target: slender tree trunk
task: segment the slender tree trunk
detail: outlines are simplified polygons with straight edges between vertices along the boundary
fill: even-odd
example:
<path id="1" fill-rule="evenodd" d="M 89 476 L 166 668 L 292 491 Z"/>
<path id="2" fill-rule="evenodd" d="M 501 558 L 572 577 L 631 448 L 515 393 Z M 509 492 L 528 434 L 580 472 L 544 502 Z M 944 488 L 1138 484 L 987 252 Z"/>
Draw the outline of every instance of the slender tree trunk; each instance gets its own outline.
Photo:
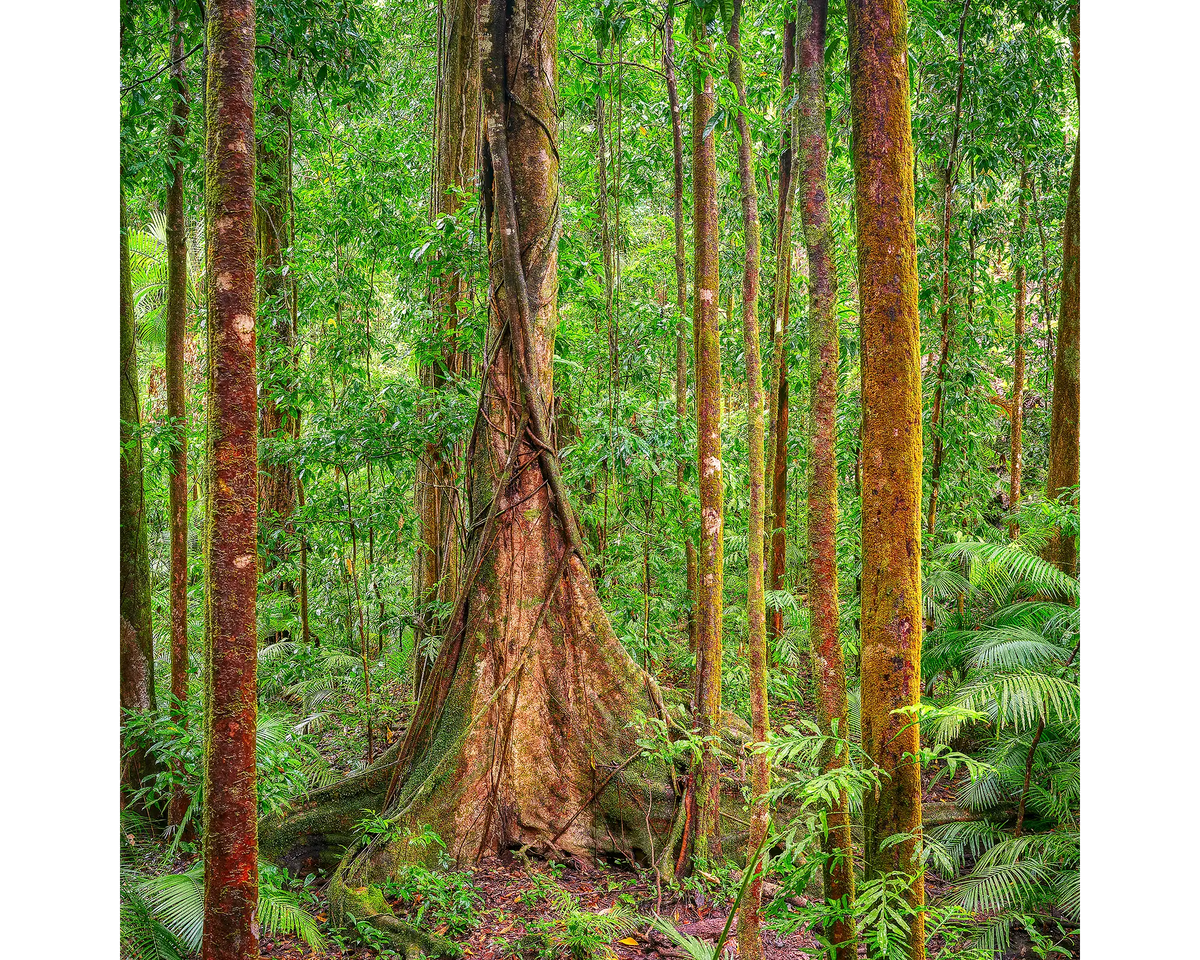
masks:
<path id="1" fill-rule="evenodd" d="M 737 93 L 738 163 L 743 223 L 746 243 L 742 287 L 743 336 L 746 356 L 747 432 L 749 459 L 747 607 L 752 733 L 755 743 L 768 742 L 766 615 L 764 593 L 765 468 L 764 459 L 764 411 L 758 309 L 760 262 L 760 235 L 757 190 L 740 39 L 743 0 L 734 0 L 729 33 L 729 78 Z M 769 760 L 765 752 L 757 752 L 751 758 L 751 802 L 750 825 L 746 849 L 746 868 L 754 871 L 738 914 L 738 954 L 746 960 L 762 960 L 764 954 L 760 930 L 763 862 L 759 855 L 765 843 L 769 824 L 768 792 L 770 781 Z"/>
<path id="2" fill-rule="evenodd" d="M 439 12 L 439 82 L 436 92 L 436 127 L 431 216 L 435 223 L 440 217 L 456 215 L 462 208 L 462 192 L 472 188 L 476 182 L 480 116 L 479 46 L 475 4 L 469 0 L 443 0 Z M 440 430 L 417 463 L 416 496 L 420 527 L 415 575 L 420 614 L 417 619 L 417 647 L 420 651 L 425 634 L 443 635 L 445 624 L 433 616 L 434 605 L 448 606 L 456 596 L 460 572 L 461 531 L 459 527 L 457 453 L 448 450 L 444 433 Z M 459 269 L 447 270 L 434 280 L 434 318 L 443 341 L 441 357 L 421 366 L 422 387 L 434 394 L 435 410 L 442 390 L 463 372 L 463 359 L 456 342 L 463 302 L 471 295 L 467 279 Z M 418 694 L 434 661 L 419 652 L 414 672 Z"/>
<path id="3" fill-rule="evenodd" d="M 119 450 L 116 459 L 116 660 L 118 667 L 120 704 L 126 714 L 151 713 L 156 709 L 154 678 L 154 636 L 150 621 L 150 564 L 146 541 L 146 509 L 142 478 L 142 408 L 138 399 L 138 354 L 133 319 L 133 295 L 130 277 L 130 236 L 125 211 L 125 192 L 122 178 L 120 144 L 116 164 L 116 441 Z M 144 744 L 135 744 L 125 737 L 121 766 L 121 803 L 142 785 L 148 762 Z"/>
<path id="4" fill-rule="evenodd" d="M 909 960 L 923 960 L 925 952 L 921 842 L 921 788 L 918 725 L 892 711 L 919 704 L 922 621 L 921 576 L 921 489 L 922 465 L 920 347 L 912 143 L 906 40 L 908 20 L 905 0 L 849 0 L 849 53 L 857 222 L 858 269 L 861 305 L 863 438 L 862 495 L 862 744 L 883 777 L 878 790 L 866 792 L 864 815 L 865 857 L 871 876 L 898 870 L 913 878 L 908 897 L 913 911 L 908 941 Z M 885 846 L 897 834 L 907 838 Z"/>
<path id="5" fill-rule="evenodd" d="M 170 7 L 173 113 L 168 130 L 168 162 L 172 179 L 168 191 L 166 209 L 167 256 L 166 349 L 165 367 L 167 413 L 172 433 L 169 485 L 170 540 L 171 712 L 173 722 L 181 729 L 185 727 L 188 680 L 187 441 L 186 374 L 184 348 L 187 335 L 187 254 L 184 216 L 183 163 L 180 156 L 189 110 L 183 60 L 183 38 L 177 1 Z M 182 786 L 177 786 L 168 811 L 169 824 L 178 827 L 190 802 Z M 181 762 L 175 771 L 182 781 Z"/>
<path id="6" fill-rule="evenodd" d="M 953 129 L 943 176 L 942 242 L 941 261 L 941 339 L 933 406 L 931 414 L 931 432 L 933 452 L 927 522 L 927 533 L 932 537 L 935 529 L 940 482 L 944 456 L 944 443 L 941 435 L 946 374 L 952 341 L 951 316 L 952 303 L 950 245 L 957 148 L 961 126 L 961 111 L 965 63 L 963 52 L 966 19 L 969 12 L 970 0 L 964 0 L 958 34 L 958 72 Z"/>
<path id="7" fill-rule="evenodd" d="M 268 111 L 268 125 L 256 147 L 259 188 L 256 206 L 256 231 L 262 274 L 261 278 L 257 345 L 263 377 L 263 400 L 260 411 L 260 436 L 264 442 L 259 487 L 259 524 L 262 541 L 260 562 L 264 573 L 269 573 L 288 557 L 296 507 L 296 476 L 292 460 L 269 451 L 271 443 L 294 436 L 294 416 L 285 397 L 293 383 L 295 346 L 284 252 L 289 238 L 291 152 L 288 115 L 283 106 L 275 102 Z M 289 581 L 279 581 L 277 587 L 292 595 L 296 587 Z"/>
<path id="8" fill-rule="evenodd" d="M 663 62 L 672 121 L 674 250 L 677 318 L 675 348 L 675 400 L 677 429 L 681 447 L 688 416 L 687 377 L 688 355 L 686 339 L 686 314 L 687 292 L 685 238 L 683 215 L 684 164 L 681 114 L 674 60 L 674 0 L 668 0 L 664 29 Z M 685 543 L 687 589 L 690 599 L 688 618 L 689 647 L 694 654 L 696 641 L 695 616 L 697 554 L 693 538 L 688 536 Z M 687 497 L 686 462 L 681 458 L 677 465 L 676 480 L 678 495 L 681 501 Z"/>
<path id="9" fill-rule="evenodd" d="M 698 63 L 694 66 L 692 143 L 694 216 L 694 277 L 693 322 L 696 356 L 698 455 L 701 528 L 697 582 L 697 656 L 694 719 L 697 736 L 708 738 L 719 725 L 721 694 L 721 655 L 723 612 L 723 485 L 720 426 L 722 395 L 719 330 L 718 219 L 716 195 L 715 130 L 704 131 L 716 108 L 714 78 L 699 66 L 712 55 L 706 24 L 699 24 L 693 39 Z M 719 767 L 716 745 L 707 739 L 693 773 L 692 860 L 704 862 L 721 855 L 718 817 Z"/>
<path id="10" fill-rule="evenodd" d="M 253 0 L 207 0 L 206 196 L 208 239 L 208 456 L 210 476 L 206 514 L 206 678 L 207 690 L 205 770 L 205 917 L 201 960 L 256 960 L 259 955 L 257 833 L 256 732 L 257 444 L 255 348 L 255 140 L 254 107 L 255 9 Z"/>
<path id="11" fill-rule="evenodd" d="M 800 209 L 809 264 L 810 442 L 808 480 L 808 531 L 810 638 L 820 723 L 825 734 L 849 740 L 847 685 L 840 635 L 836 535 L 838 506 L 836 441 L 839 340 L 836 311 L 837 279 L 826 173 L 828 153 L 824 72 L 827 0 L 800 0 L 798 66 L 800 82 L 798 151 L 799 155 Z M 827 859 L 823 867 L 826 900 L 853 904 L 855 894 L 849 799 L 846 790 L 827 809 L 828 828 L 823 845 Z M 857 955 L 855 925 L 851 917 L 835 923 L 829 931 L 837 960 L 853 960 Z M 828 750 L 822 760 L 827 772 L 849 763 L 848 748 Z"/>
<path id="12" fill-rule="evenodd" d="M 1010 480 L 1009 511 L 1017 511 L 1021 494 L 1023 398 L 1025 371 L 1026 283 L 1026 270 L 1024 260 L 1024 241 L 1028 222 L 1027 193 L 1029 186 L 1029 177 L 1023 168 L 1018 204 L 1019 208 L 1017 246 L 1017 262 L 1015 272 L 1014 337 L 1014 366 L 1010 421 Z M 1015 539 L 1019 532 L 1019 525 L 1014 518 L 1009 525 L 1009 536 Z"/>
<path id="13" fill-rule="evenodd" d="M 1080 360 L 1080 145 L 1077 139 L 1063 230 L 1063 267 L 1051 418 L 1050 460 L 1046 484 L 1046 497 L 1055 499 L 1079 484 Z M 1046 549 L 1046 558 L 1068 573 L 1076 574 L 1078 567 L 1078 553 L 1076 541 L 1057 530 Z M 1077 6 L 1072 22 L 1074 67 L 1077 101 L 1079 96 L 1079 11 Z"/>
<path id="14" fill-rule="evenodd" d="M 796 111 L 784 109 L 781 123 L 778 203 L 776 220 L 775 283 L 773 302 L 773 348 L 768 405 L 767 475 L 768 487 L 767 524 L 770 540 L 766 590 L 778 591 L 783 589 L 786 560 L 788 403 L 789 395 L 787 374 L 792 250 L 792 210 L 795 191 L 794 174 L 796 163 L 795 139 Z M 785 21 L 782 78 L 782 101 L 786 106 L 790 101 L 796 49 L 796 21 L 790 18 Z M 768 637 L 773 644 L 783 631 L 783 609 L 777 606 L 768 613 Z"/>

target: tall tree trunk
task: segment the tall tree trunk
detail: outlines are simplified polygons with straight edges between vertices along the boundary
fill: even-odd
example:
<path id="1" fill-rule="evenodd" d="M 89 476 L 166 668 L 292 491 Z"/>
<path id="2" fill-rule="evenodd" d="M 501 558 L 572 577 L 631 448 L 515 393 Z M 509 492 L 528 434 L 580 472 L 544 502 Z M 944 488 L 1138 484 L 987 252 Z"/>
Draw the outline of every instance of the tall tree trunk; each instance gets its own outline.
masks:
<path id="1" fill-rule="evenodd" d="M 961 111 L 965 63 L 963 52 L 966 19 L 969 12 L 970 0 L 964 0 L 959 26 L 957 43 L 958 71 L 953 128 L 943 177 L 942 241 L 941 262 L 941 338 L 934 399 L 931 415 L 931 434 L 934 448 L 933 452 L 927 522 L 927 532 L 932 537 L 935 529 L 940 482 L 944 456 L 944 444 L 941 436 L 945 382 L 952 341 L 951 314 L 952 305 L 951 282 L 950 244 L 957 147 L 961 128 Z"/>
<path id="2" fill-rule="evenodd" d="M 295 435 L 294 415 L 283 396 L 289 392 L 294 378 L 295 344 L 284 253 L 288 245 L 291 180 L 291 151 L 288 112 L 277 102 L 269 109 L 267 128 L 256 146 L 260 184 L 256 207 L 256 229 L 261 270 L 258 346 L 263 377 L 263 401 L 260 412 L 260 431 L 266 454 L 271 443 Z M 259 524 L 262 541 L 261 560 L 263 572 L 267 574 L 288 558 L 296 508 L 296 471 L 291 459 L 275 455 L 263 458 L 259 488 Z M 292 595 L 295 585 L 283 580 L 277 586 Z"/>
<path id="3" fill-rule="evenodd" d="M 743 335 L 746 359 L 747 438 L 749 454 L 747 609 L 752 733 L 755 743 L 767 743 L 768 735 L 766 617 L 764 593 L 765 466 L 764 461 L 764 401 L 762 381 L 758 311 L 760 260 L 760 235 L 757 190 L 740 39 L 743 0 L 734 0 L 729 32 L 729 78 L 737 93 L 738 163 L 745 247 L 742 289 Z M 738 916 L 738 954 L 746 960 L 762 960 L 764 954 L 761 936 L 762 862 L 760 856 L 767 837 L 769 822 L 768 794 L 771 770 L 766 752 L 759 751 L 751 758 L 751 814 L 746 849 L 746 868 L 753 871 Z"/>
<path id="4" fill-rule="evenodd" d="M 480 116 L 479 53 L 475 4 L 469 0 L 443 0 L 439 12 L 439 83 L 436 92 L 436 125 L 431 217 L 435 223 L 442 217 L 456 215 L 462 207 L 462 194 L 473 187 L 476 180 Z M 440 430 L 417 463 L 416 505 L 420 521 L 417 562 L 414 566 L 418 602 L 416 687 L 418 694 L 434 662 L 422 652 L 426 634 L 444 635 L 445 623 L 436 621 L 432 610 L 452 602 L 457 593 L 460 568 L 461 531 L 459 527 L 457 453 L 446 449 L 445 434 Z M 459 305 L 471 295 L 467 279 L 457 268 L 443 272 L 434 282 L 434 320 L 443 343 L 441 356 L 421 367 L 422 386 L 434 395 L 435 410 L 441 391 L 463 372 L 463 359 L 456 342 L 462 309 Z"/>
<path id="5" fill-rule="evenodd" d="M 798 153 L 801 201 L 800 209 L 809 264 L 810 442 L 808 488 L 808 530 L 810 638 L 820 722 L 825 735 L 849 738 L 846 674 L 840 637 L 836 534 L 838 505 L 836 441 L 839 340 L 836 311 L 837 280 L 826 173 L 828 156 L 824 70 L 827 0 L 800 0 L 798 66 L 800 80 Z M 823 845 L 827 859 L 823 867 L 826 900 L 853 904 L 855 894 L 849 799 L 845 789 L 827 809 L 828 826 Z M 857 955 L 855 924 L 850 917 L 835 923 L 829 931 L 837 960 L 853 960 Z M 849 763 L 848 749 L 829 749 L 822 759 L 825 771 L 832 771 Z"/>
<path id="6" fill-rule="evenodd" d="M 1052 500 L 1079 484 L 1080 356 L 1080 144 L 1077 138 L 1063 230 L 1063 267 L 1051 418 L 1050 460 L 1046 484 L 1046 496 Z M 1045 557 L 1068 573 L 1076 574 L 1078 566 L 1077 545 L 1073 537 L 1065 537 L 1057 530 L 1046 548 Z M 1074 70 L 1077 100 L 1079 96 L 1079 10 L 1077 5 L 1072 22 Z"/>
<path id="7" fill-rule="evenodd" d="M 1014 367 L 1010 419 L 1010 479 L 1009 512 L 1017 510 L 1021 494 L 1023 398 L 1025 371 L 1026 271 L 1024 260 L 1025 235 L 1028 223 L 1027 196 L 1030 180 L 1028 174 L 1023 167 L 1018 205 L 1019 209 L 1015 277 L 1014 330 Z M 1014 517 L 1009 523 L 1009 536 L 1015 539 L 1019 532 L 1019 525 Z"/>
<path id="8" fill-rule="evenodd" d="M 133 313 L 133 285 L 130 279 L 130 231 L 126 216 L 120 137 L 116 146 L 116 443 L 119 449 L 116 458 L 116 660 L 120 706 L 125 714 L 154 712 L 156 708 L 154 681 L 154 636 L 150 621 L 150 563 L 146 539 L 146 516 L 145 493 L 142 482 L 142 408 L 138 399 L 138 355 Z M 121 750 L 121 803 L 141 786 L 147 763 L 144 744 L 134 744 L 126 737 Z M 116 58 L 120 61 L 125 29 L 125 12 L 119 4 L 116 31 Z"/>
<path id="9" fill-rule="evenodd" d="M 554 2 L 484 0 L 480 8 L 480 48 L 486 143 L 483 159 L 483 192 L 490 254 L 489 311 L 483 408 L 468 449 L 471 531 L 460 590 L 438 658 L 403 742 L 383 757 L 377 773 L 390 779 L 382 807 L 401 826 L 429 825 L 438 832 L 451 856 L 462 863 L 517 846 L 584 856 L 603 851 L 651 853 L 650 832 L 669 828 L 675 793 L 662 761 L 640 756 L 633 712 L 663 716 L 657 685 L 622 648 L 598 602 L 577 522 L 564 489 L 547 413 L 553 409 L 552 360 L 558 315 L 557 247 L 560 234 L 556 98 L 557 12 Z M 399 863 L 424 855 L 402 840 L 349 849 L 329 888 L 335 915 L 369 917 L 374 926 L 400 937 L 403 925 L 379 907 L 369 886 L 392 874 Z M 630 797 L 654 797 L 652 812 Z"/>
<path id="10" fill-rule="evenodd" d="M 168 191 L 166 209 L 167 258 L 166 347 L 165 369 L 167 413 L 172 433 L 169 485 L 170 540 L 171 708 L 172 721 L 181 729 L 185 728 L 188 681 L 187 441 L 186 374 L 184 350 L 187 333 L 188 270 L 184 210 L 182 149 L 189 110 L 183 60 L 183 37 L 177 2 L 172 2 L 170 10 L 173 112 L 168 131 L 168 161 L 172 179 Z M 187 810 L 188 798 L 181 785 L 176 787 L 168 812 L 169 823 L 177 828 Z M 175 772 L 182 782 L 182 764 L 177 764 Z"/>
<path id="11" fill-rule="evenodd" d="M 685 238 L 683 219 L 683 189 L 684 175 L 682 125 L 674 58 L 674 0 L 668 0 L 664 29 L 663 63 L 672 122 L 674 255 L 676 278 L 676 300 L 677 318 L 675 348 L 675 400 L 677 429 L 681 447 L 688 415 L 687 382 L 688 353 L 686 339 L 686 312 L 687 292 Z M 689 647 L 694 654 L 696 641 L 695 616 L 697 554 L 693 538 L 688 536 L 685 543 L 687 589 L 690 599 L 688 618 Z M 685 461 L 681 458 L 676 467 L 676 485 L 680 500 L 686 499 Z"/>
<path id="12" fill-rule="evenodd" d="M 698 455 L 701 528 L 697 582 L 697 627 L 694 723 L 697 736 L 709 738 L 718 726 L 721 700 L 721 662 L 723 611 L 723 485 L 720 426 L 722 398 L 719 328 L 718 217 L 716 196 L 715 129 L 704 130 L 716 109 L 714 78 L 699 65 L 710 58 L 712 45 L 699 15 L 693 41 L 697 61 L 693 67 L 692 123 L 694 258 L 693 330 L 696 356 Z M 707 861 L 721 855 L 718 818 L 719 762 L 715 744 L 706 738 L 693 773 L 691 861 Z"/>
<path id="13" fill-rule="evenodd" d="M 253 0 L 207 0 L 206 189 L 208 244 L 208 482 L 205 541 L 207 570 L 206 613 L 205 856 L 205 916 L 201 960 L 256 960 L 259 955 L 257 833 L 256 740 L 257 436 L 255 340 L 255 140 L 254 107 L 255 7 Z"/>
<path id="14" fill-rule="evenodd" d="M 785 109 L 790 100 L 796 49 L 796 20 L 790 18 L 785 21 L 782 78 L 782 101 L 785 105 L 781 121 L 778 200 L 776 223 L 775 266 L 775 285 L 773 299 L 773 351 L 768 402 L 767 461 L 768 505 L 766 522 L 770 539 L 769 560 L 766 589 L 776 592 L 783 589 L 786 560 L 788 403 L 789 395 L 787 374 L 792 250 L 792 209 L 795 192 L 794 173 L 796 165 L 795 133 L 797 111 Z M 783 632 L 783 609 L 777 606 L 769 612 L 768 635 L 773 644 Z"/>
<path id="15" fill-rule="evenodd" d="M 862 744 L 883 777 L 878 790 L 866 792 L 864 815 L 865 857 L 871 876 L 898 870 L 913 878 L 908 897 L 913 913 L 908 941 L 909 960 L 923 960 L 925 953 L 921 843 L 921 790 L 918 725 L 892 711 L 919 704 L 922 621 L 921 576 L 921 494 L 922 460 L 920 351 L 912 141 L 906 38 L 908 22 L 906 0 L 849 0 L 848 17 L 862 351 L 862 614 L 861 618 Z M 908 838 L 887 846 L 885 842 L 898 834 Z"/>

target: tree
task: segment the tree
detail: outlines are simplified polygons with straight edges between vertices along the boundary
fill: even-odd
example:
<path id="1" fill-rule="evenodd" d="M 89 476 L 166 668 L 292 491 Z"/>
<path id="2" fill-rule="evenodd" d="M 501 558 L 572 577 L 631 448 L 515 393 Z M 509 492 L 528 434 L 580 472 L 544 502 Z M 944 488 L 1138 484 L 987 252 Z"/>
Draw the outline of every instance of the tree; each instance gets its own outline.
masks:
<path id="1" fill-rule="evenodd" d="M 283 845 L 343 840 L 362 811 L 361 797 L 385 786 L 379 807 L 398 827 L 397 836 L 350 846 L 330 886 L 336 915 L 363 917 L 402 940 L 413 933 L 379 906 L 376 885 L 404 861 L 425 856 L 403 833 L 426 823 L 438 832 L 450 856 L 462 863 L 515 846 L 586 856 L 605 851 L 650 855 L 656 848 L 653 834 L 669 831 L 674 800 L 673 784 L 661 760 L 642 756 L 634 714 L 666 717 L 656 682 L 630 659 L 598 603 L 576 517 L 566 493 L 548 416 L 553 401 L 552 356 L 558 317 L 558 241 L 560 229 L 556 100 L 557 12 L 555 5 L 516 0 L 512 5 L 486 1 L 480 9 L 481 68 L 485 126 L 482 180 L 490 258 L 486 385 L 468 451 L 468 500 L 472 521 L 460 588 L 443 643 L 403 741 L 363 776 L 318 796 L 287 823 Z M 652 815 L 627 798 L 647 793 L 656 800 Z"/>
<path id="2" fill-rule="evenodd" d="M 1025 375 L 1026 271 L 1024 260 L 1025 233 L 1028 225 L 1027 197 L 1030 181 L 1028 174 L 1022 169 L 1020 193 L 1018 200 L 1017 264 L 1015 269 L 1014 338 L 1014 358 L 1010 421 L 1010 480 L 1009 509 L 1014 512 L 1018 507 L 1021 495 L 1023 396 Z M 1013 539 L 1018 535 L 1019 526 L 1014 518 L 1009 524 L 1009 534 Z"/>
<path id="3" fill-rule="evenodd" d="M 133 292 L 130 277 L 130 234 L 125 209 L 125 185 L 122 179 L 120 125 L 116 145 L 116 663 L 118 667 L 118 696 L 125 713 L 152 713 L 156 709 L 154 681 L 154 636 L 150 622 L 150 564 L 146 548 L 146 507 L 142 476 L 142 406 L 138 399 L 138 353 L 133 321 Z M 122 749 L 121 772 L 122 802 L 141 786 L 148 762 L 143 746 L 126 742 Z M 120 60 L 126 13 L 119 7 L 116 28 L 116 55 Z"/>
<path id="4" fill-rule="evenodd" d="M 718 813 L 719 763 L 713 736 L 719 724 L 721 696 L 721 653 L 723 614 L 723 486 L 720 425 L 721 387 L 719 325 L 718 218 L 716 192 L 716 131 L 710 124 L 716 109 L 714 79 L 706 64 L 713 57 L 708 20 L 711 9 L 695 16 L 692 117 L 694 267 L 693 334 L 695 345 L 699 487 L 701 518 L 697 578 L 695 695 L 693 713 L 695 733 L 704 741 L 693 774 L 693 785 L 690 797 L 692 834 L 685 839 L 693 862 L 720 856 Z"/>
<path id="5" fill-rule="evenodd" d="M 170 6 L 172 105 L 167 148 L 171 178 L 166 204 L 167 268 L 167 319 L 165 367 L 168 416 L 172 432 L 169 486 L 170 565 L 171 713 L 173 721 L 182 728 L 186 725 L 186 704 L 188 689 L 187 431 L 185 344 L 187 335 L 188 275 L 187 249 L 184 213 L 184 165 L 181 155 L 189 111 L 183 49 L 183 33 L 177 1 Z M 186 812 L 188 799 L 181 787 L 177 789 L 169 809 L 169 822 L 177 828 Z M 175 774 L 183 774 L 180 766 Z"/>
<path id="6" fill-rule="evenodd" d="M 758 312 L 760 257 L 759 213 L 750 123 L 740 37 L 743 1 L 734 0 L 728 35 L 729 53 L 729 78 L 737 93 L 738 167 L 745 246 L 742 292 L 743 335 L 746 359 L 747 438 L 749 453 L 748 561 L 747 615 L 753 739 L 757 743 L 767 743 L 768 735 L 766 616 L 764 590 L 764 536 L 765 486 L 763 397 Z M 762 960 L 764 954 L 760 931 L 762 887 L 762 849 L 766 841 L 770 816 L 767 795 L 770 784 L 770 765 L 766 752 L 756 752 L 751 759 L 751 811 L 747 847 L 746 869 L 753 871 L 738 916 L 738 953 L 749 960 Z"/>
<path id="7" fill-rule="evenodd" d="M 1063 267 L 1051 418 L 1050 461 L 1046 484 L 1046 497 L 1056 499 L 1079 485 L 1080 346 L 1080 143 L 1076 140 L 1063 234 Z M 1078 569 L 1078 550 L 1074 539 L 1056 531 L 1046 549 L 1046 558 L 1073 575 Z M 1076 4 L 1071 23 L 1074 78 L 1077 104 L 1079 100 L 1079 41 L 1080 13 Z"/>
<path id="8" fill-rule="evenodd" d="M 896 871 L 911 879 L 907 896 L 913 912 L 908 938 L 909 960 L 924 960 L 923 888 L 921 858 L 921 793 L 918 724 L 893 711 L 919 704 L 922 621 L 921 572 L 921 493 L 922 459 L 920 355 L 912 141 L 906 35 L 908 20 L 905 0 L 852 0 L 848 5 L 851 97 L 862 353 L 862 473 L 861 726 L 863 747 L 883 776 L 879 788 L 866 794 L 864 813 L 865 858 L 872 877 Z"/>
<path id="9" fill-rule="evenodd" d="M 810 639 L 819 721 L 826 736 L 849 737 L 849 715 L 845 669 L 840 637 L 836 539 L 838 503 L 836 441 L 839 344 L 836 265 L 827 184 L 828 144 L 824 74 L 827 0 L 802 1 L 799 6 L 798 69 L 800 84 L 798 135 L 800 210 L 809 264 L 809 317 L 808 321 L 810 378 L 809 425 L 811 436 L 808 474 L 808 534 Z M 849 797 L 843 789 L 837 801 L 829 805 L 824 849 L 827 859 L 823 867 L 826 899 L 853 904 L 855 892 Z M 851 960 L 858 955 L 853 918 L 837 920 L 829 932 L 837 960 Z M 848 748 L 841 750 L 830 749 L 822 759 L 827 772 L 849 764 Z"/>
<path id="10" fill-rule="evenodd" d="M 208 252 L 208 473 L 205 542 L 206 567 L 206 679 L 204 860 L 205 864 L 205 917 L 201 955 L 204 960 L 254 960 L 259 956 L 256 750 L 257 441 L 255 330 L 256 305 L 254 68 L 255 64 L 255 6 L 253 0 L 207 0 L 206 217 Z"/>

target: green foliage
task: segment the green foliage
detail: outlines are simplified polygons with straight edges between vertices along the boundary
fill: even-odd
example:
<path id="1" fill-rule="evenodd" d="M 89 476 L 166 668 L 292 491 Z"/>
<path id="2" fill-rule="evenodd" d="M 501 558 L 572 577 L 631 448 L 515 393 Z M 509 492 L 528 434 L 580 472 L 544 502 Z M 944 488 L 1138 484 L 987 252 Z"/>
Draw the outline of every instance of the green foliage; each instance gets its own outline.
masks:
<path id="1" fill-rule="evenodd" d="M 561 960 L 568 957 L 574 960 L 611 960 L 615 955 L 610 947 L 613 941 L 628 935 L 641 926 L 642 920 L 629 905 L 619 901 L 609 908 L 593 913 L 582 908 L 577 898 L 548 878 L 532 873 L 533 888 L 546 903 L 548 912 L 544 919 L 533 920 L 528 923 L 526 940 L 533 945 L 537 955 L 545 960 Z"/>

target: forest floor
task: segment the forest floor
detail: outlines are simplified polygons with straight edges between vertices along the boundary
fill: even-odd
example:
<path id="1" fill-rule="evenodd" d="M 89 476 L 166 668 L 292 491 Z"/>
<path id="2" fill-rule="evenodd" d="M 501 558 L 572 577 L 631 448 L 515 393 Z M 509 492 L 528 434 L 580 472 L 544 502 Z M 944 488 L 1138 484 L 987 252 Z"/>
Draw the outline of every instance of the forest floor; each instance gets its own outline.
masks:
<path id="1" fill-rule="evenodd" d="M 565 941 L 565 920 L 553 902 L 557 890 L 570 895 L 578 911 L 594 915 L 620 908 L 637 912 L 631 931 L 607 938 L 590 953 L 594 960 L 689 960 L 689 956 L 650 925 L 656 914 L 673 923 L 679 931 L 715 944 L 725 926 L 736 883 L 726 883 L 723 892 L 686 883 L 683 889 L 658 888 L 653 874 L 623 865 L 518 860 L 511 855 L 491 857 L 456 874 L 461 884 L 457 910 L 439 909 L 430 901 L 422 911 L 423 893 L 410 891 L 407 899 L 389 898 L 396 915 L 458 943 L 469 960 L 573 960 Z M 296 938 L 263 936 L 261 957 L 294 960 L 379 960 L 398 954 L 330 934 L 330 946 L 316 953 Z M 766 960 L 820 960 L 824 955 L 818 939 L 802 924 L 786 937 L 764 923 L 763 940 Z M 347 750 L 347 740 L 356 745 L 362 731 L 347 730 L 323 737 L 319 748 L 332 767 L 345 774 L 354 770 L 356 749 Z M 965 772 L 955 778 L 937 777 L 935 768 L 924 770 L 924 801 L 952 802 Z M 778 728 L 813 714 L 813 706 L 802 700 L 771 701 L 772 724 Z M 400 708 L 377 733 L 385 745 L 406 729 L 409 709 Z M 927 903 L 935 902 L 951 891 L 952 884 L 927 870 L 925 886 Z M 1015 960 L 1035 956 L 1026 937 L 1018 929 L 1002 960 Z M 929 958 L 951 958 L 957 953 L 935 935 L 929 944 Z M 726 944 L 725 960 L 736 956 L 736 922 Z M 317 886 L 317 920 L 325 921 L 328 915 Z M 746 772 L 733 767 L 722 775 L 740 781 Z M 1077 939 L 1065 945 L 1074 959 L 1080 957 Z M 403 703 L 403 691 L 397 690 L 391 703 Z M 866 957 L 866 947 L 860 944 L 859 957 Z"/>

